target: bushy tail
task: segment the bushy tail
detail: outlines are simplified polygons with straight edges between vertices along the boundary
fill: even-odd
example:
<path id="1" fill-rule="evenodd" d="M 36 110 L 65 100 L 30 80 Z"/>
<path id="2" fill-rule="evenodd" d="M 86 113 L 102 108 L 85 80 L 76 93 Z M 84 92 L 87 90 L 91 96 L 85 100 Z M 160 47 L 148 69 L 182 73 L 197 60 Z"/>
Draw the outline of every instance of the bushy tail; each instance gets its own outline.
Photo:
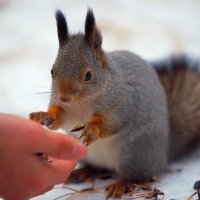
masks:
<path id="1" fill-rule="evenodd" d="M 169 118 L 171 131 L 170 140 L 169 159 L 173 159 L 187 151 L 192 147 L 198 142 L 200 142 L 200 61 L 196 61 L 184 55 L 171 57 L 167 60 L 159 61 L 161 62 L 152 63 L 155 68 L 157 72 L 161 82 L 165 90 L 168 103 L 169 113 Z"/>

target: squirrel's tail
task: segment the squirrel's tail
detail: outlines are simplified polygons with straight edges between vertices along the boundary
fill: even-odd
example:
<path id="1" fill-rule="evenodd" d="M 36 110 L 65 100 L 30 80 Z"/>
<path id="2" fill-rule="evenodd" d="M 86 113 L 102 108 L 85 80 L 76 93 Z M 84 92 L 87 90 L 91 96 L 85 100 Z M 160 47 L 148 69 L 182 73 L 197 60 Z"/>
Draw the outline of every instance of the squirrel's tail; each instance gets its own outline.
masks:
<path id="1" fill-rule="evenodd" d="M 192 147 L 193 147 L 195 143 L 200 142 L 200 61 L 196 61 L 184 55 L 179 56 L 174 56 L 166 60 L 154 63 L 152 63 L 155 68 L 157 72 L 161 82 L 165 90 L 168 103 L 169 113 L 169 118 L 171 133 L 170 137 L 169 158 L 170 160 L 173 159 L 187 151 Z"/>

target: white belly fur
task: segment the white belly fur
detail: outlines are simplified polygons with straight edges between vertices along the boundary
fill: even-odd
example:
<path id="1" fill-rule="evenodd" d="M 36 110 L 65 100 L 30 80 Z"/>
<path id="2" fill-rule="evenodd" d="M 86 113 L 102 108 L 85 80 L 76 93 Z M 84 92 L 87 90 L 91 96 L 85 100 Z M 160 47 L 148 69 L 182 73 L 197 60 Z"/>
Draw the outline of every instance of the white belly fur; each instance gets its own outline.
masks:
<path id="1" fill-rule="evenodd" d="M 113 170 L 116 170 L 117 165 L 118 161 L 118 144 L 117 146 L 118 135 L 114 135 L 104 139 L 99 139 L 92 144 L 88 146 L 88 149 L 86 158 L 83 160 L 87 163 L 94 165 L 94 166 L 106 168 Z"/>
<path id="2" fill-rule="evenodd" d="M 118 149 L 117 141 L 119 141 L 118 137 L 120 137 L 117 135 L 113 135 L 103 139 L 99 139 L 87 147 L 87 155 L 83 161 L 87 163 L 98 167 L 104 167 L 112 170 L 114 169 L 115 171 L 118 161 Z M 69 131 L 73 128 L 78 125 L 83 124 L 89 121 L 93 113 L 93 109 L 92 105 L 83 104 L 85 105 L 84 107 L 75 105 L 73 105 L 69 107 L 63 107 L 66 111 L 67 115 L 66 116 L 66 121 L 63 126 L 62 128 L 68 132 Z M 77 138 L 79 137 L 81 133 L 79 132 L 75 132 L 77 133 L 69 133 L 72 135 Z M 59 105 L 63 106 L 62 104 Z"/>

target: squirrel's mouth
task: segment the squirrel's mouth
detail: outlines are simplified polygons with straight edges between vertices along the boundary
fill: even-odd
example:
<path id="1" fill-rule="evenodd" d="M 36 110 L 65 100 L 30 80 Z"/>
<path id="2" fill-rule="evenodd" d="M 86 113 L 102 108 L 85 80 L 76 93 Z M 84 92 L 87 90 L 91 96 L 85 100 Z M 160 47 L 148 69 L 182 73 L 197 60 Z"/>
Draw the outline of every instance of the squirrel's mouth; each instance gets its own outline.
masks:
<path id="1" fill-rule="evenodd" d="M 82 105 L 84 106 L 86 103 L 90 101 L 89 97 L 84 96 L 80 95 L 82 96 L 75 94 L 71 94 L 69 95 L 57 95 L 57 97 L 61 105 L 65 106 L 69 106 L 69 107 L 73 106 Z"/>
<path id="2" fill-rule="evenodd" d="M 64 93 L 58 92 L 56 96 L 61 106 L 73 107 L 76 106 L 81 107 L 85 107 L 90 105 L 91 106 L 95 103 L 98 96 L 98 95 L 91 94 L 87 92 L 83 91 L 79 92 L 69 93 Z"/>
<path id="3" fill-rule="evenodd" d="M 64 103 L 68 103 L 69 104 L 72 100 L 72 95 L 66 95 L 58 94 L 58 98 L 60 102 L 66 104 Z"/>
<path id="4" fill-rule="evenodd" d="M 73 104 L 74 100 L 74 96 L 71 94 L 66 94 L 58 93 L 57 96 L 57 98 L 60 104 L 66 106 L 71 106 Z"/>

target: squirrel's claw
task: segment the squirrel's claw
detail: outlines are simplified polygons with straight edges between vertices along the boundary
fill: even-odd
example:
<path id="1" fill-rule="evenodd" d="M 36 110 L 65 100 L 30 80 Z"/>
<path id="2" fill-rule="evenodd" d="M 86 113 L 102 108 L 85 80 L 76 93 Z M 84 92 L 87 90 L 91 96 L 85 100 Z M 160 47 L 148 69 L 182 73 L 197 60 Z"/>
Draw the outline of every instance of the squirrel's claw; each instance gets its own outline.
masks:
<path id="1" fill-rule="evenodd" d="M 87 123 L 82 133 L 81 134 L 80 138 L 84 137 L 83 139 L 83 143 L 86 144 L 87 147 L 89 145 L 99 138 L 100 134 L 100 130 L 99 127 L 94 124 L 93 124 L 89 122 L 88 125 Z"/>
<path id="2" fill-rule="evenodd" d="M 80 139 L 86 135 L 86 131 L 84 131 L 80 134 L 82 135 L 78 138 Z"/>
<path id="3" fill-rule="evenodd" d="M 29 118 L 30 119 L 41 124 L 42 125 L 46 126 L 50 128 L 51 128 L 52 124 L 54 123 L 55 119 L 54 117 L 49 115 L 47 112 L 41 112 L 43 111 L 39 112 L 30 113 Z"/>

